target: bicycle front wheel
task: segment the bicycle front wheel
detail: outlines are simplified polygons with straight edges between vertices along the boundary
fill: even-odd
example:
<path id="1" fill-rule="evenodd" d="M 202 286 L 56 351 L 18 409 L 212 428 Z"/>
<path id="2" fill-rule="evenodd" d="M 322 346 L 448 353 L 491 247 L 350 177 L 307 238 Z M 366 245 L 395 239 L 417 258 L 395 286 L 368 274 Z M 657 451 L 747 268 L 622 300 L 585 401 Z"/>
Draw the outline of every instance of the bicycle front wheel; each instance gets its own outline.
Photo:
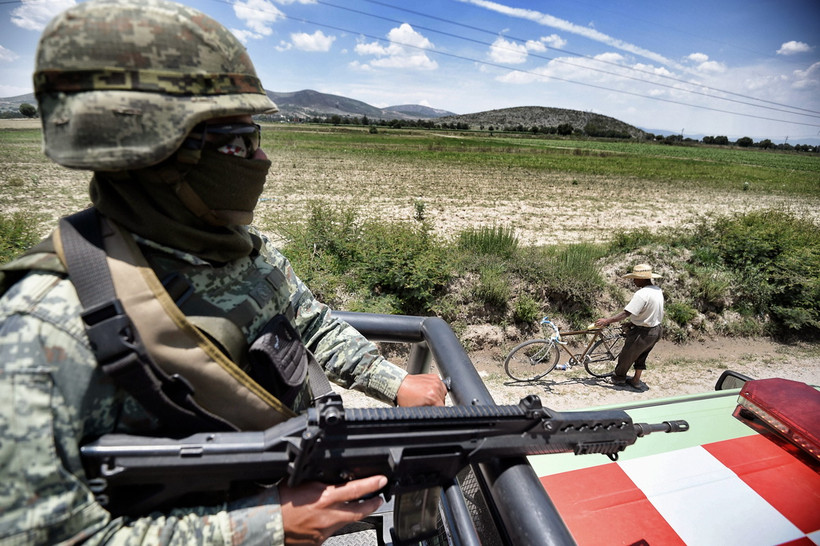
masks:
<path id="1" fill-rule="evenodd" d="M 592 346 L 588 352 L 584 361 L 584 367 L 590 375 L 597 377 L 607 377 L 613 374 L 614 368 L 613 364 L 617 359 L 621 352 L 624 346 L 624 337 L 620 335 L 606 339 L 601 339 Z"/>
<path id="2" fill-rule="evenodd" d="M 517 381 L 531 381 L 539 379 L 553 370 L 559 359 L 559 349 L 552 341 L 542 339 L 540 340 L 529 340 L 514 347 L 507 357 L 504 364 L 505 370 L 508 376 Z"/>

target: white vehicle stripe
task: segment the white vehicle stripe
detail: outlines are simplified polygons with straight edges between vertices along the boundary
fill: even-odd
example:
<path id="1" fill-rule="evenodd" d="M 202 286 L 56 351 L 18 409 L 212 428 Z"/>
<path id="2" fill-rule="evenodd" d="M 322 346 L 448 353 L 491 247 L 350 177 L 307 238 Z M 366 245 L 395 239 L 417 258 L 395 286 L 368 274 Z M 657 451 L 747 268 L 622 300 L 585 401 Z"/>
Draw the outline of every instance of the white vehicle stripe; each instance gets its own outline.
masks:
<path id="1" fill-rule="evenodd" d="M 700 446 L 680 450 L 619 462 L 620 467 L 640 489 L 685 543 L 691 546 L 720 544 L 724 546 L 736 545 L 741 546 L 780 544 L 807 536 L 721 462 Z M 816 543 L 818 537 L 811 537 Z"/>

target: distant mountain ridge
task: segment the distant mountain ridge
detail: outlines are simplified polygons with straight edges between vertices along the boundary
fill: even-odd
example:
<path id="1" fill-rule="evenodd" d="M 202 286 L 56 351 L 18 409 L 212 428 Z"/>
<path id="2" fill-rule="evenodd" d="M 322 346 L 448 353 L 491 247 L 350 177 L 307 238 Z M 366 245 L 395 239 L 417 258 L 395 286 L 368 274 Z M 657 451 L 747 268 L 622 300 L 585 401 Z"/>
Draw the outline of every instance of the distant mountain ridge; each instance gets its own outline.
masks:
<path id="1" fill-rule="evenodd" d="M 523 127 L 525 131 L 535 127 L 556 127 L 566 124 L 570 125 L 577 130 L 583 130 L 589 126 L 593 126 L 600 131 L 609 131 L 628 134 L 633 138 L 642 139 L 646 137 L 646 132 L 636 127 L 611 117 L 590 112 L 558 108 L 534 106 L 515 107 L 440 118 L 436 122 L 445 123 L 466 123 L 472 128 L 477 129 L 482 128 L 487 129 L 491 126 L 497 129 Z"/>
<path id="2" fill-rule="evenodd" d="M 387 120 L 398 119 L 433 119 L 445 116 L 451 116 L 456 114 L 445 110 L 436 109 L 420 105 L 403 105 L 378 108 L 361 101 L 341 96 L 322 93 L 312 90 L 304 90 L 295 92 L 277 92 L 267 91 L 268 96 L 279 106 L 279 115 L 286 118 L 303 118 L 320 117 L 331 115 L 358 117 L 366 116 L 373 120 L 383 119 Z"/>

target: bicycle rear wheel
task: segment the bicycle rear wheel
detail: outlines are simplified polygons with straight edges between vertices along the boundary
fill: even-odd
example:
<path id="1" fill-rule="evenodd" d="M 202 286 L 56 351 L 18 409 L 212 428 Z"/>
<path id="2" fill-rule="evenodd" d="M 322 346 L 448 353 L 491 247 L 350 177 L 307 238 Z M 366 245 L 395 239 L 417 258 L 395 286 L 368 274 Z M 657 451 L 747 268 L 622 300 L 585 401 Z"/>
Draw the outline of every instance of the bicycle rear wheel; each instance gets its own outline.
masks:
<path id="1" fill-rule="evenodd" d="M 588 352 L 584 361 L 584 367 L 590 375 L 597 377 L 607 377 L 613 374 L 614 368 L 613 364 L 617 359 L 621 352 L 624 346 L 624 338 L 621 334 L 614 337 L 601 339 L 592 346 Z"/>
<path id="2" fill-rule="evenodd" d="M 553 370 L 559 359 L 559 350 L 551 340 L 529 340 L 514 347 L 507 357 L 504 364 L 505 370 L 508 376 L 517 381 L 531 381 L 539 379 Z"/>

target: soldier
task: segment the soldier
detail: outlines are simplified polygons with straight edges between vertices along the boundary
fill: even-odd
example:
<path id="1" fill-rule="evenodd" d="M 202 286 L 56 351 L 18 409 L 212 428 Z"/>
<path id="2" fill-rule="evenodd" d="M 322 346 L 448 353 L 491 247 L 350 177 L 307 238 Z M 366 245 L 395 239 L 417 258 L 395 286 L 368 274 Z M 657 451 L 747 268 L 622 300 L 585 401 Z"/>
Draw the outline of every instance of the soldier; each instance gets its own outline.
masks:
<path id="1" fill-rule="evenodd" d="M 219 23 L 193 9 L 163 0 L 93 0 L 74 6 L 52 20 L 43 32 L 36 57 L 35 88 L 42 117 L 45 153 L 62 166 L 95 171 L 89 187 L 93 208 L 60 225 L 58 232 L 24 256 L 2 267 L 0 308 L 0 543 L 86 542 L 91 543 L 319 543 L 344 524 L 361 519 L 379 507 L 380 499 L 357 500 L 385 486 L 386 478 L 377 476 L 334 486 L 312 483 L 293 488 L 280 486 L 219 505 L 113 518 L 90 492 L 77 449 L 85 441 L 109 432 L 144 434 L 197 432 L 203 422 L 234 429 L 261 429 L 303 411 L 311 401 L 313 380 L 305 368 L 309 355 L 285 356 L 265 341 L 274 328 L 293 328 L 330 379 L 386 402 L 401 405 L 443 405 L 447 389 L 435 374 L 409 375 L 379 355 L 375 346 L 317 301 L 266 237 L 248 225 L 271 164 L 260 146 L 261 130 L 250 115 L 277 111 L 261 85 L 244 47 Z M 95 249 L 105 248 L 103 272 L 113 287 L 114 319 L 130 321 L 111 336 L 93 331 L 99 320 L 89 302 L 105 285 L 82 274 L 89 261 L 74 248 L 73 225 L 83 241 L 100 237 Z M 147 377 L 183 392 L 178 403 L 141 393 L 133 384 Z M 124 377 L 108 365 L 138 362 Z M 168 407 L 177 412 L 172 419 L 155 407 Z M 108 359 L 109 341 L 119 353 Z"/>

